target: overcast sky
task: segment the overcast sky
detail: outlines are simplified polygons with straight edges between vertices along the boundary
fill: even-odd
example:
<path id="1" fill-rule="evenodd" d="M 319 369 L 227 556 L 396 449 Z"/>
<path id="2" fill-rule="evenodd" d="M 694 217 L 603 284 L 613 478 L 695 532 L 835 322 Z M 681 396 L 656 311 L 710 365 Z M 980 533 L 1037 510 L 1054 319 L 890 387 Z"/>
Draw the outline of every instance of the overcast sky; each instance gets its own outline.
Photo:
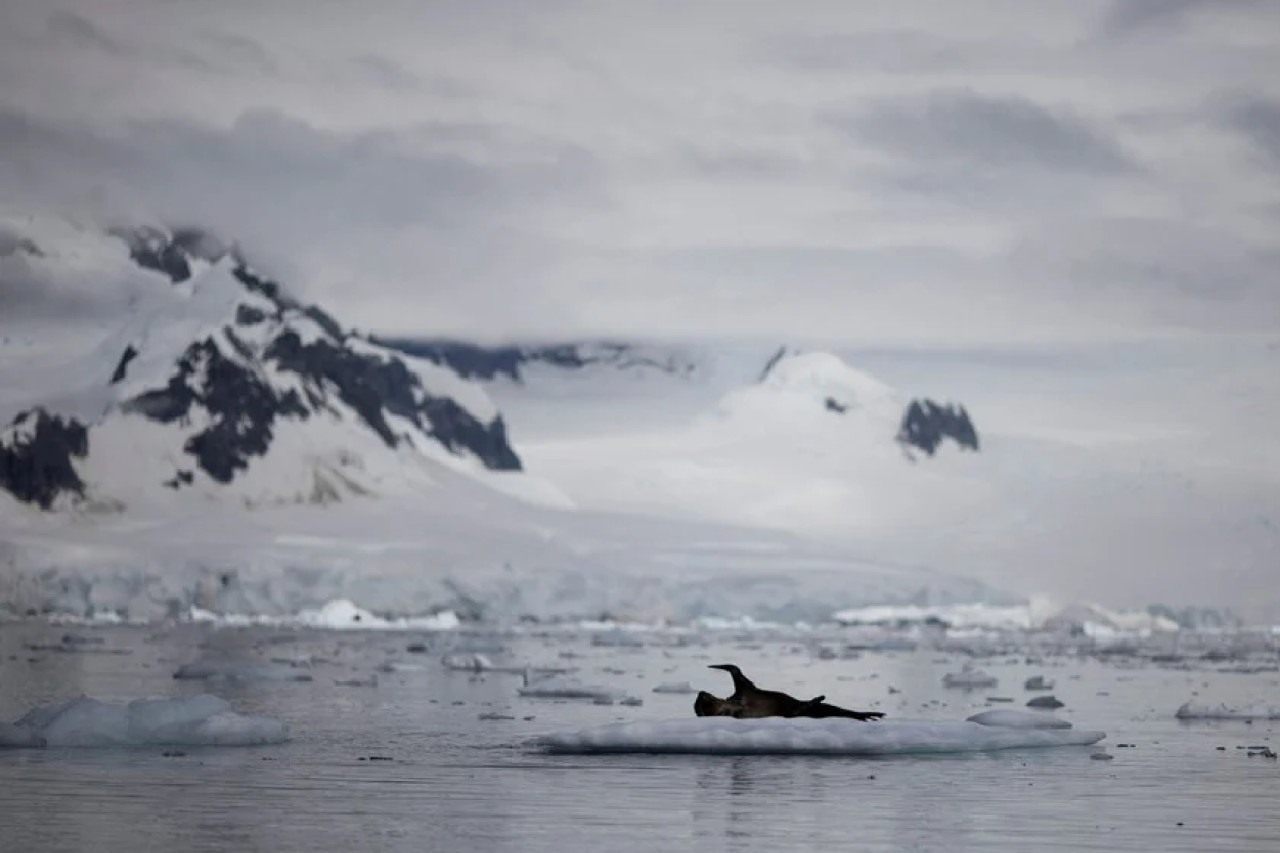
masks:
<path id="1" fill-rule="evenodd" d="M 209 224 L 360 327 L 390 331 L 443 331 L 490 336 L 592 332 L 817 336 L 866 343 L 989 344 L 1274 333 L 1280 318 L 1280 49 L 1280 8 L 1265 0 L 1063 0 L 1059 2 L 621 2 L 490 0 L 199 2 L 195 0 L 15 0 L 0 9 L 0 192 L 9 204 L 49 205 L 87 215 Z"/>

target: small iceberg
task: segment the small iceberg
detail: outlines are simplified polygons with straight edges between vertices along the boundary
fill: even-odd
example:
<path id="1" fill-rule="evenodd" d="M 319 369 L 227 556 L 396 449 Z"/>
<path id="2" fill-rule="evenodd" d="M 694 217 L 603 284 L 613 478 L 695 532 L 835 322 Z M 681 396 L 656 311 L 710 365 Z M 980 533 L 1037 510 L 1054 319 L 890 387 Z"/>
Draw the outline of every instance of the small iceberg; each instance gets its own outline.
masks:
<path id="1" fill-rule="evenodd" d="M 445 654 L 442 658 L 442 664 L 446 669 L 462 671 L 470 671 L 474 672 L 491 671 L 495 669 L 493 662 L 486 654 L 465 652 Z"/>
<path id="2" fill-rule="evenodd" d="M 1047 713 L 1021 711 L 1010 709 L 994 709 L 977 713 L 967 718 L 967 721 L 977 723 L 981 725 L 1014 728 L 1043 729 L 1071 729 L 1073 724 Z"/>
<path id="3" fill-rule="evenodd" d="M 604 700 L 615 701 L 626 697 L 625 692 L 614 688 L 586 684 L 575 679 L 561 676 L 553 676 L 528 682 L 518 689 L 518 694 L 527 698 Z"/>
<path id="4" fill-rule="evenodd" d="M 691 694 L 696 692 L 690 683 L 686 681 L 680 682 L 664 682 L 660 683 L 653 688 L 651 692 L 663 694 L 674 694 L 678 695 Z"/>
<path id="5" fill-rule="evenodd" d="M 533 741 L 535 747 L 555 754 L 658 753 L 752 755 L 899 755 L 979 752 L 1009 749 L 1091 745 L 1106 737 L 1104 732 L 991 725 L 968 722 L 916 722 L 894 721 L 863 723 L 840 719 L 812 719 L 700 717 L 641 723 L 618 723 L 546 735 Z"/>
<path id="6" fill-rule="evenodd" d="M 951 688 L 972 689 L 994 687 L 998 685 L 998 679 L 982 670 L 977 670 L 966 664 L 959 673 L 947 673 L 942 680 L 943 686 Z"/>
<path id="7" fill-rule="evenodd" d="M 1175 717 L 1179 719 L 1220 720 L 1273 720 L 1280 719 L 1280 706 L 1269 706 L 1258 703 L 1250 705 L 1234 706 L 1225 704 L 1209 705 L 1188 701 L 1177 709 Z"/>
<path id="8" fill-rule="evenodd" d="M 56 704 L 36 707 L 11 724 L 0 724 L 0 747 L 227 746 L 250 746 L 283 743 L 289 739 L 289 725 L 275 717 L 235 713 L 227 701 L 208 693 L 193 697 L 170 699 L 140 699 L 124 704 L 109 704 L 85 696 Z"/>
<path id="9" fill-rule="evenodd" d="M 1027 679 L 1024 683 L 1024 689 L 1029 691 L 1040 692 L 1052 690 L 1056 682 L 1046 678 L 1042 675 L 1035 675 Z"/>
<path id="10" fill-rule="evenodd" d="M 307 669 L 291 665 L 274 663 L 264 664 L 222 660 L 204 660 L 181 666 L 173 675 L 173 679 L 184 680 L 270 681 L 311 681 L 313 677 Z"/>

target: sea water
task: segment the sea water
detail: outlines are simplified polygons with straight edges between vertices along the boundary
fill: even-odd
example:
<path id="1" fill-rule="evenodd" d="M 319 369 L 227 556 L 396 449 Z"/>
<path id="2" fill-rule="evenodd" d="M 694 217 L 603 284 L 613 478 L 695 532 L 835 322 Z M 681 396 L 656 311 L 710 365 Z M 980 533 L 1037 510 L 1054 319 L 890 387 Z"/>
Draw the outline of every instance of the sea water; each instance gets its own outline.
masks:
<path id="1" fill-rule="evenodd" d="M 32 707 L 85 694 L 107 702 L 214 693 L 240 713 L 277 715 L 291 727 L 289 743 L 260 747 L 0 749 L 0 850 L 27 851 L 463 851 L 875 850 L 1004 851 L 1052 850 L 1273 851 L 1280 847 L 1280 765 L 1243 747 L 1280 744 L 1280 722 L 1181 722 L 1173 714 L 1188 699 L 1218 702 L 1274 701 L 1280 692 L 1276 671 L 1236 672 L 1201 660 L 1161 665 L 1135 659 L 1069 655 L 1039 659 L 1010 650 L 978 661 L 1000 684 L 974 691 L 946 689 L 942 676 L 960 669 L 967 655 L 929 650 L 819 655 L 807 635 L 640 634 L 638 645 L 593 641 L 592 631 L 370 633 L 183 625 L 163 627 L 71 627 L 28 622 L 0 624 L 0 721 L 12 721 Z M 1100 745 L 943 756 L 861 757 L 661 755 L 549 756 L 531 745 L 538 735 L 608 723 L 692 716 L 692 695 L 652 691 L 662 683 L 681 682 L 725 696 L 730 679 L 707 664 L 735 662 L 761 685 L 904 719 L 958 721 L 980 710 L 1024 707 L 1026 677 L 1040 673 L 1057 681 L 1053 693 L 1067 704 L 1055 715 L 1109 735 Z M 639 706 L 519 696 L 524 666 L 567 670 L 573 679 L 643 702 Z M 449 653 L 478 652 L 503 672 L 450 670 L 440 660 Z M 217 679 L 173 679 L 180 667 L 203 662 L 226 663 Z M 254 677 L 286 668 L 310 680 Z"/>

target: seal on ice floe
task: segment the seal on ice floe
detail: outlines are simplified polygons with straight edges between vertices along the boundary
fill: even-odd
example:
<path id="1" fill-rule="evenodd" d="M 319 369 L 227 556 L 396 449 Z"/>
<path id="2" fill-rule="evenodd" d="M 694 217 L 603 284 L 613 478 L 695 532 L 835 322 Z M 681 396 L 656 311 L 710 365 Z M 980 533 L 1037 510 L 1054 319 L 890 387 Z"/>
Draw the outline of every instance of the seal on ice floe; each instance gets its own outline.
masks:
<path id="1" fill-rule="evenodd" d="M 825 703 L 825 696 L 819 696 L 809 700 L 800 700 L 782 692 L 758 688 L 735 664 L 721 664 L 708 667 L 727 671 L 733 679 L 734 693 L 724 700 L 704 691 L 699 692 L 694 703 L 695 713 L 699 716 L 728 716 L 739 718 L 785 717 L 789 718 L 802 717 L 816 718 L 841 717 L 864 721 L 874 720 L 884 716 L 883 712 L 867 712 L 853 711 Z"/>

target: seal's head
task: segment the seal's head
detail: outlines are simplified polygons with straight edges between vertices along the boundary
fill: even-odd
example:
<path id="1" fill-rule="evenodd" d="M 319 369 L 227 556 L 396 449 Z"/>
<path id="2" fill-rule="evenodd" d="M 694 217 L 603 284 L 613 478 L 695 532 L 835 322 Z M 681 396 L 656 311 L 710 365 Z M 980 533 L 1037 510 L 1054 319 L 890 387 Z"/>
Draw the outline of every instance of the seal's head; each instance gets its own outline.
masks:
<path id="1" fill-rule="evenodd" d="M 732 716 L 727 706 L 728 702 L 704 691 L 700 691 L 695 698 L 694 707 L 696 716 Z"/>

